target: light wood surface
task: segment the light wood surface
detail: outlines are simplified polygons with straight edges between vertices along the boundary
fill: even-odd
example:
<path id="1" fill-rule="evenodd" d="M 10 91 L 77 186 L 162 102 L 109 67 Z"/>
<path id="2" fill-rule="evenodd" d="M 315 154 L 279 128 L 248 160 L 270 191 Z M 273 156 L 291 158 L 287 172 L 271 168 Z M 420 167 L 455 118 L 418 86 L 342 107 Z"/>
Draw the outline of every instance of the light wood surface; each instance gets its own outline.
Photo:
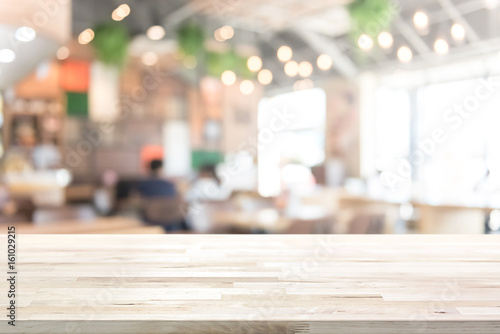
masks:
<path id="1" fill-rule="evenodd" d="M 500 333 L 500 236 L 364 235 L 135 235 L 18 235 L 18 321 L 15 329 L 0 321 L 0 333 L 367 333 Z M 0 308 L 4 310 L 7 302 L 6 293 L 1 292 Z M 6 250 L 6 235 L 1 235 L 0 248 Z M 7 291 L 7 282 L 4 278 L 0 282 L 0 291 Z M 6 268 L 6 257 L 1 257 L 0 266 Z"/>

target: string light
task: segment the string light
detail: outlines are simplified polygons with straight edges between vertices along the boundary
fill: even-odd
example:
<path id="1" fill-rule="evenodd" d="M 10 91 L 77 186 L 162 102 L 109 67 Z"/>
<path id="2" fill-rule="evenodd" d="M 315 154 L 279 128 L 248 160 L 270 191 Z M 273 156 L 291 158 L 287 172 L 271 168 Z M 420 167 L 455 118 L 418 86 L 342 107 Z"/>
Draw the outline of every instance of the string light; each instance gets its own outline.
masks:
<path id="1" fill-rule="evenodd" d="M 162 39 L 165 35 L 165 31 L 163 27 L 159 25 L 155 25 L 148 28 L 148 29 L 146 33 L 147 37 L 152 40 L 158 40 Z"/>
<path id="2" fill-rule="evenodd" d="M 277 52 L 277 56 L 280 61 L 285 62 L 291 60 L 293 53 L 291 48 L 287 46 L 281 46 L 278 50 Z"/>
<path id="3" fill-rule="evenodd" d="M 259 71 L 262 67 L 262 61 L 260 57 L 256 56 L 252 56 L 248 58 L 247 62 L 247 66 L 250 71 L 255 72 Z"/>
<path id="4" fill-rule="evenodd" d="M 390 33 L 386 31 L 382 31 L 378 36 L 378 43 L 380 47 L 384 49 L 388 49 L 392 47 L 393 43 L 393 37 Z"/>
<path id="5" fill-rule="evenodd" d="M 451 34 L 454 40 L 460 42 L 458 41 L 463 41 L 465 37 L 465 31 L 464 27 L 460 24 L 459 23 L 455 23 L 451 28 Z"/>
<path id="6" fill-rule="evenodd" d="M 243 80 L 240 84 L 240 90 L 242 93 L 246 95 L 250 95 L 254 90 L 254 85 L 252 81 L 248 80 Z"/>
<path id="7" fill-rule="evenodd" d="M 449 50 L 449 46 L 447 42 L 443 39 L 437 39 L 434 44 L 434 50 L 437 54 L 442 55 L 443 55 L 447 54 Z"/>
<path id="8" fill-rule="evenodd" d="M 304 61 L 299 64 L 299 68 L 298 71 L 300 76 L 303 77 L 308 77 L 312 74 L 313 70 L 312 64 L 306 61 Z"/>
<path id="9" fill-rule="evenodd" d="M 359 37 L 358 41 L 358 45 L 361 49 L 365 51 L 369 51 L 373 47 L 374 43 L 372 38 L 369 36 L 365 34 L 363 34 Z"/>
<path id="10" fill-rule="evenodd" d="M 234 72 L 230 70 L 227 70 L 223 72 L 221 76 L 221 80 L 223 84 L 229 86 L 234 84 L 236 80 L 236 76 Z"/>
<path id="11" fill-rule="evenodd" d="M 414 14 L 413 21 L 416 28 L 422 30 L 427 28 L 429 23 L 429 19 L 426 13 L 425 13 L 421 11 L 418 11 Z"/>
<path id="12" fill-rule="evenodd" d="M 410 48 L 406 46 L 403 46 L 399 48 L 397 54 L 399 60 L 403 63 L 407 63 L 411 61 L 413 56 L 413 54 Z"/>
<path id="13" fill-rule="evenodd" d="M 333 61 L 331 57 L 325 54 L 323 54 L 319 56 L 317 60 L 317 65 L 319 69 L 324 71 L 328 70 L 332 67 L 333 63 Z"/>
<path id="14" fill-rule="evenodd" d="M 273 75 L 271 71 L 267 69 L 262 69 L 258 74 L 257 80 L 263 85 L 267 85 L 271 83 L 273 78 Z"/>
<path id="15" fill-rule="evenodd" d="M 78 38 L 78 42 L 83 45 L 90 43 L 93 39 L 95 35 L 93 30 L 89 28 L 80 33 L 80 34 Z"/>
<path id="16" fill-rule="evenodd" d="M 61 46 L 57 51 L 56 55 L 57 59 L 62 60 L 63 60 L 69 57 L 70 52 L 68 48 L 65 46 Z"/>
<path id="17" fill-rule="evenodd" d="M 285 74 L 291 77 L 293 77 L 297 75 L 299 70 L 299 67 L 296 61 L 290 61 L 286 63 L 284 68 Z"/>

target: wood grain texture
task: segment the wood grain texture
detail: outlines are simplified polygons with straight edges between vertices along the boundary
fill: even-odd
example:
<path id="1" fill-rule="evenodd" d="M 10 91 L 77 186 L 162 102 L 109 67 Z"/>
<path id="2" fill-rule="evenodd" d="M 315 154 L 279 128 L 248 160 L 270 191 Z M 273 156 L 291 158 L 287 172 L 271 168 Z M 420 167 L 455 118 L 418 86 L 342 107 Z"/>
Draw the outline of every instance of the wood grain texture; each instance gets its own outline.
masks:
<path id="1" fill-rule="evenodd" d="M 318 333 L 500 333 L 500 236 L 387 235 L 25 235 L 18 235 L 18 320 L 15 329 L 4 320 L 0 323 L 0 333 Z M 3 278 L 0 283 L 0 308 L 5 311 L 7 283 Z M 1 235 L 1 249 L 6 249 L 6 235 Z M 0 267 L 6 268 L 5 257 L 1 257 Z"/>

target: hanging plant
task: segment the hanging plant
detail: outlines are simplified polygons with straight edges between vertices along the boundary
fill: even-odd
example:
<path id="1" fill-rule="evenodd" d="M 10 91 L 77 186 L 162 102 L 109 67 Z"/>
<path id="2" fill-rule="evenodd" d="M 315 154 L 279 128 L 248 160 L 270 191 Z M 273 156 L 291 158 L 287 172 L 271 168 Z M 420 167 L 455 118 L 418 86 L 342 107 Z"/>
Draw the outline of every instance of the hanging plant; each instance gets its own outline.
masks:
<path id="1" fill-rule="evenodd" d="M 126 29 L 122 24 L 110 23 L 106 23 L 96 27 L 94 30 L 95 34 L 92 44 L 95 50 L 97 57 L 102 63 L 122 68 L 127 57 L 127 52 L 129 41 L 129 37 Z"/>
<path id="2" fill-rule="evenodd" d="M 207 51 L 206 56 L 206 61 L 207 73 L 211 76 L 220 77 L 223 72 L 227 70 L 235 71 L 237 64 L 237 58 L 234 52 L 229 51 L 223 53 Z"/>
<path id="3" fill-rule="evenodd" d="M 185 55 L 199 56 L 202 52 L 204 48 L 204 44 L 205 36 L 203 29 L 197 24 L 193 22 L 188 22 L 180 27 L 178 31 L 178 41 L 180 49 L 184 52 Z"/>
<path id="4" fill-rule="evenodd" d="M 391 25 L 398 10 L 397 6 L 398 5 L 389 0 L 356 0 L 349 5 L 349 10 L 352 24 L 351 29 L 351 35 L 356 42 L 360 35 L 365 34 L 373 38 L 375 38 L 382 31 L 388 29 Z"/>
<path id="5" fill-rule="evenodd" d="M 241 56 L 237 56 L 237 61 L 238 63 L 236 72 L 241 78 L 251 80 L 255 79 L 256 75 L 256 73 L 249 70 L 248 65 L 247 67 L 248 57 Z"/>

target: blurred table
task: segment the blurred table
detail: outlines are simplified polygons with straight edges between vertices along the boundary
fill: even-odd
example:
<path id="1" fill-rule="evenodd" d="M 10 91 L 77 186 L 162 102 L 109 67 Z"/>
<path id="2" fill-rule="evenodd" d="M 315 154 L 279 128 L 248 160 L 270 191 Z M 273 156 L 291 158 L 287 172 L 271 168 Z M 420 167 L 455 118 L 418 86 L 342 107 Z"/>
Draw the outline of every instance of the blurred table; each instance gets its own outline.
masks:
<path id="1" fill-rule="evenodd" d="M 417 233 L 438 234 L 480 234 L 484 233 L 486 215 L 497 208 L 485 206 L 472 205 L 470 206 L 454 204 L 430 204 L 417 201 L 409 201 L 403 204 L 410 204 L 412 208 L 419 212 L 416 216 L 417 227 Z M 341 188 L 337 192 L 337 206 L 339 210 L 360 210 L 376 208 L 380 212 L 392 212 L 392 215 L 399 216 L 401 203 L 389 201 L 383 199 L 373 198 L 366 195 L 351 194 Z M 390 233 L 393 231 L 386 231 Z"/>
<path id="2" fill-rule="evenodd" d="M 272 233 L 281 233 L 288 232 L 294 225 L 307 224 L 311 224 L 324 221 L 330 218 L 329 213 L 320 206 L 312 205 L 302 205 L 292 212 L 287 212 L 273 208 L 259 208 L 252 211 L 230 208 L 226 206 L 221 207 L 211 203 L 213 207 L 209 210 L 212 221 L 216 227 L 234 227 L 242 230 Z M 308 232 L 304 229 L 304 233 L 312 233 L 315 226 L 311 226 Z"/>
<path id="3" fill-rule="evenodd" d="M 100 217 L 90 220 L 76 220 L 60 221 L 52 223 L 36 224 L 27 222 L 25 223 L 10 224 L 16 227 L 16 232 L 20 234 L 79 234 L 114 233 L 138 233 L 140 228 L 144 234 L 147 231 L 158 233 L 158 229 L 141 229 L 145 225 L 139 220 L 123 217 Z"/>
<path id="4" fill-rule="evenodd" d="M 19 279 L 17 283 L 17 327 L 8 326 L 6 320 L 0 322 L 0 333 L 149 333 L 364 333 L 446 333 L 497 333 L 500 326 L 500 236 L 375 235 L 142 235 L 19 235 L 17 252 Z M 8 281 L 2 280 L 0 284 L 2 291 L 8 291 Z M 0 306 L 5 310 L 7 300 L 5 294 L 0 300 Z M 5 250 L 7 237 L 2 235 L 0 245 Z M 0 266 L 6 268 L 7 257 L 1 257 Z"/>

